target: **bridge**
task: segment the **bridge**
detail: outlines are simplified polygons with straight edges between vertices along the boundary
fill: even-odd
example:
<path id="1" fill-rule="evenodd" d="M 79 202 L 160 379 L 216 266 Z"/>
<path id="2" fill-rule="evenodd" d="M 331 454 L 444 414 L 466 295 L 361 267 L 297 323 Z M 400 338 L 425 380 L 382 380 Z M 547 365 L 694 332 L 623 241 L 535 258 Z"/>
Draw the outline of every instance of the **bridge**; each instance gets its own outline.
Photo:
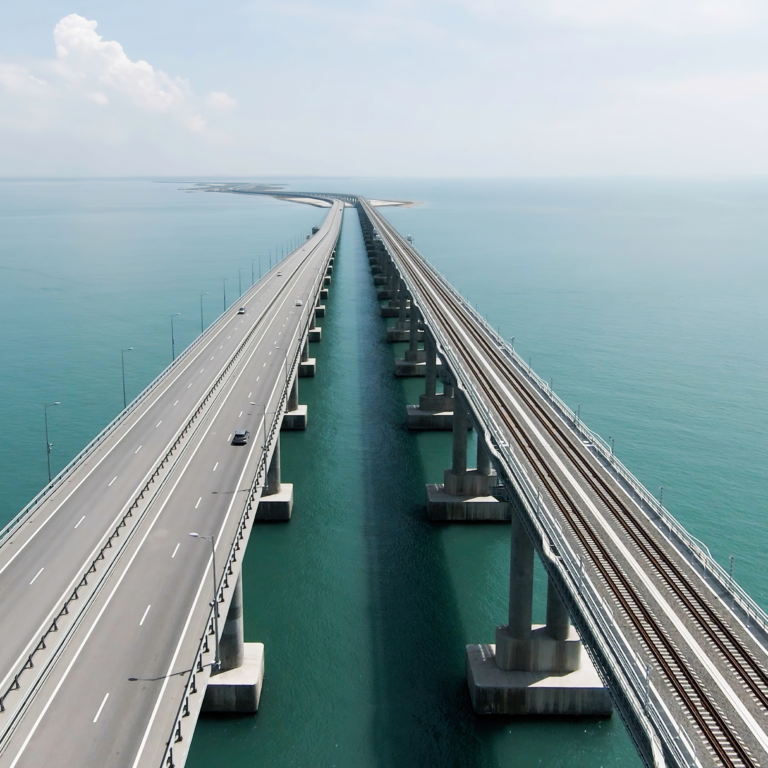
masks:
<path id="1" fill-rule="evenodd" d="M 0 766 L 39 766 L 48 761 L 77 765 L 182 766 L 200 711 L 256 711 L 263 668 L 263 647 L 243 643 L 240 567 L 254 521 L 290 517 L 291 489 L 280 478 L 279 430 L 304 426 L 308 414 L 298 403 L 298 377 L 314 373 L 306 342 L 320 339 L 315 319 L 330 276 L 344 205 L 357 207 L 383 314 L 395 318 L 387 338 L 409 344 L 403 358 L 395 363 L 395 375 L 424 377 L 424 395 L 404 415 L 412 429 L 452 429 L 454 450 L 442 484 L 426 488 L 426 508 L 432 520 L 463 522 L 509 521 L 511 530 L 509 611 L 493 634 L 466 648 L 468 688 L 476 711 L 487 714 L 608 716 L 616 707 L 646 764 L 656 766 L 756 766 L 768 762 L 767 616 L 622 464 L 416 249 L 366 199 L 347 194 L 266 192 L 275 196 L 314 198 L 331 206 L 322 228 L 242 297 L 243 316 L 235 308 L 224 314 L 0 534 L 0 604 L 8 631 L 0 655 Z M 533 565 L 537 553 L 549 576 L 546 624 L 532 625 Z M 467 434 L 477 432 L 476 467 L 469 467 Z M 247 445 L 231 445 L 235 428 L 251 432 Z M 240 186 L 229 192 L 259 194 Z"/>

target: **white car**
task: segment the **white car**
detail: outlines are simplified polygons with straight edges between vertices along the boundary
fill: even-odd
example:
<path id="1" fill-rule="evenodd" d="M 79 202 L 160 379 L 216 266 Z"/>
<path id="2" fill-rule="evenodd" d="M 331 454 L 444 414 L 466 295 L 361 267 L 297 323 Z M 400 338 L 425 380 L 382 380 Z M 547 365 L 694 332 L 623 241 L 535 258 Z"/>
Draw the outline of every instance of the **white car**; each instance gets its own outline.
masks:
<path id="1" fill-rule="evenodd" d="M 282 271 L 278 271 L 277 276 L 282 276 Z"/>
<path id="2" fill-rule="evenodd" d="M 246 313 L 246 311 L 245 307 L 240 307 L 238 310 L 238 314 L 240 314 L 241 315 Z"/>
<path id="3" fill-rule="evenodd" d="M 302 301 L 300 300 L 296 300 L 295 305 L 295 306 L 300 307 L 302 306 Z"/>

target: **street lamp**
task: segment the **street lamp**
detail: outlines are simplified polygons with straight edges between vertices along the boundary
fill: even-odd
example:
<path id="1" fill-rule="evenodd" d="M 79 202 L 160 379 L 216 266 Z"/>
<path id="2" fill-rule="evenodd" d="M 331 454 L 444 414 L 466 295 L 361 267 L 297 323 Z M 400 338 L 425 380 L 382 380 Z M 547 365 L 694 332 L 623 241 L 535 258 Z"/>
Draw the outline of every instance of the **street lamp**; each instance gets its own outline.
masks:
<path id="1" fill-rule="evenodd" d="M 121 349 L 121 355 L 122 377 L 122 381 L 124 401 L 124 410 L 127 405 L 126 392 L 125 379 L 124 356 L 124 351 L 132 351 L 134 348 L 127 348 L 125 349 Z"/>
<path id="2" fill-rule="evenodd" d="M 224 278 L 223 283 L 223 296 L 224 306 L 224 310 L 225 312 L 227 308 L 226 291 L 226 282 L 229 278 Z"/>
<path id="3" fill-rule="evenodd" d="M 266 452 L 266 446 L 267 442 L 266 435 L 266 404 L 259 404 L 251 401 L 250 404 L 255 406 L 262 407 L 263 411 L 263 451 Z M 266 483 L 266 477 L 265 479 L 265 485 Z"/>
<path id="4" fill-rule="evenodd" d="M 203 307 L 203 297 L 210 294 L 207 292 L 200 295 L 200 308 L 201 330 L 201 335 L 204 331 Z"/>
<path id="5" fill-rule="evenodd" d="M 220 667 L 219 637 L 218 622 L 218 601 L 216 591 L 216 577 L 215 554 L 215 541 L 213 536 L 207 536 L 201 535 L 195 532 L 191 532 L 189 536 L 195 538 L 204 539 L 211 542 L 212 559 L 213 595 L 213 603 L 211 604 L 213 608 L 214 618 L 215 650 L 215 659 L 211 669 L 216 672 Z"/>
<path id="6" fill-rule="evenodd" d="M 252 281 L 252 287 L 255 283 L 254 272 L 254 265 L 255 259 L 251 259 L 251 263 Z"/>
<path id="7" fill-rule="evenodd" d="M 243 268 L 239 268 L 239 276 L 238 274 L 239 282 L 239 296 L 242 296 L 242 272 Z"/>
<path id="8" fill-rule="evenodd" d="M 52 445 L 49 441 L 48 425 L 47 418 L 47 408 L 60 404 L 60 402 L 58 401 L 53 403 L 48 404 L 44 404 L 45 431 L 46 441 L 47 460 L 48 468 L 48 479 L 50 484 L 52 478 L 51 474 L 50 453 Z"/>
<path id="9" fill-rule="evenodd" d="M 172 341 L 172 358 L 175 362 L 175 345 L 174 322 L 174 316 L 180 316 L 180 313 L 176 313 L 171 315 L 171 319 Z"/>

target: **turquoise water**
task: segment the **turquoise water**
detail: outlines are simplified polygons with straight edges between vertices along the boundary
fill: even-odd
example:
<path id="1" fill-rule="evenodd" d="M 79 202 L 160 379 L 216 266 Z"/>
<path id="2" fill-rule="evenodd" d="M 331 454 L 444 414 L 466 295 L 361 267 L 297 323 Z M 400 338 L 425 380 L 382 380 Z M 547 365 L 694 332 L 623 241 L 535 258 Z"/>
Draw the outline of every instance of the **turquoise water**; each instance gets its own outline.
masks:
<path id="1" fill-rule="evenodd" d="M 582 766 L 638 764 L 619 717 L 606 721 L 509 721 L 473 715 L 463 681 L 463 646 L 489 640 L 507 612 L 508 529 L 502 526 L 431 526 L 423 518 L 423 483 L 439 480 L 450 457 L 450 434 L 409 435 L 403 424 L 405 404 L 416 400 L 421 384 L 392 377 L 396 346 L 386 344 L 354 210 L 347 211 L 321 342 L 312 346 L 319 375 L 301 382 L 300 399 L 309 405 L 309 429 L 283 437 L 283 478 L 295 483 L 295 511 L 291 524 L 260 527 L 252 538 L 245 564 L 246 639 L 265 641 L 267 672 L 261 710 L 255 718 L 213 718 L 200 721 L 188 766 Z M 515 347 L 598 432 L 615 439 L 616 453 L 654 492 L 663 484 L 665 504 L 724 561 L 733 553 L 737 577 L 763 605 L 768 604 L 768 577 L 760 566 L 766 546 L 766 413 L 768 404 L 766 243 L 768 183 L 468 182 L 315 179 L 291 181 L 295 189 L 327 189 L 423 201 L 417 208 L 387 210 L 387 216 L 508 336 L 515 335 Z M 282 240 L 302 235 L 324 215 L 317 209 L 260 198 L 182 192 L 183 185 L 133 181 L 0 183 L 0 312 L 2 316 L 0 523 L 17 511 L 46 481 L 42 402 L 62 400 L 50 413 L 55 472 L 121 408 L 120 347 L 135 346 L 126 356 L 126 385 L 134 396 L 170 359 L 170 314 L 177 311 L 177 351 L 200 331 L 199 294 L 204 293 L 207 323 L 222 306 L 222 278 L 235 301 L 239 266 L 250 284 L 250 260 Z M 537 613 L 543 614 L 544 579 L 537 573 Z"/>

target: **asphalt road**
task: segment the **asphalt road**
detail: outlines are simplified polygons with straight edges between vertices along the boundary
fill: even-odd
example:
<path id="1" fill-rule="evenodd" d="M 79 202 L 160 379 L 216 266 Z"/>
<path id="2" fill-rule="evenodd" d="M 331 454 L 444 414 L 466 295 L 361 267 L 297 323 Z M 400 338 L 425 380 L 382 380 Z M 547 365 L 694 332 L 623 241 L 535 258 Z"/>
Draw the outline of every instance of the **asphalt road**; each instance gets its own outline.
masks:
<path id="1" fill-rule="evenodd" d="M 270 423 L 285 383 L 285 355 L 294 356 L 312 307 L 312 291 L 335 243 L 341 223 L 342 206 L 336 203 L 318 234 L 279 264 L 228 311 L 209 334 L 105 441 L 59 486 L 0 549 L 0 609 L 4 629 L 0 655 L 0 692 L 5 690 L 113 530 L 247 336 L 256 329 L 207 408 L 166 471 L 162 488 L 22 717 L 3 743 L 0 766 L 42 766 L 48 763 L 84 766 L 156 765 L 172 728 L 178 704 L 171 694 L 185 681 L 206 623 L 211 592 L 211 550 L 206 540 L 189 538 L 189 531 L 216 536 L 217 551 L 228 552 L 237 530 L 243 504 L 259 461 L 265 417 Z M 239 428 L 249 429 L 251 438 L 246 446 L 231 446 L 232 433 Z M 237 306 L 246 306 L 246 315 L 237 315 Z M 28 669 L 20 680 L 35 678 Z"/>

